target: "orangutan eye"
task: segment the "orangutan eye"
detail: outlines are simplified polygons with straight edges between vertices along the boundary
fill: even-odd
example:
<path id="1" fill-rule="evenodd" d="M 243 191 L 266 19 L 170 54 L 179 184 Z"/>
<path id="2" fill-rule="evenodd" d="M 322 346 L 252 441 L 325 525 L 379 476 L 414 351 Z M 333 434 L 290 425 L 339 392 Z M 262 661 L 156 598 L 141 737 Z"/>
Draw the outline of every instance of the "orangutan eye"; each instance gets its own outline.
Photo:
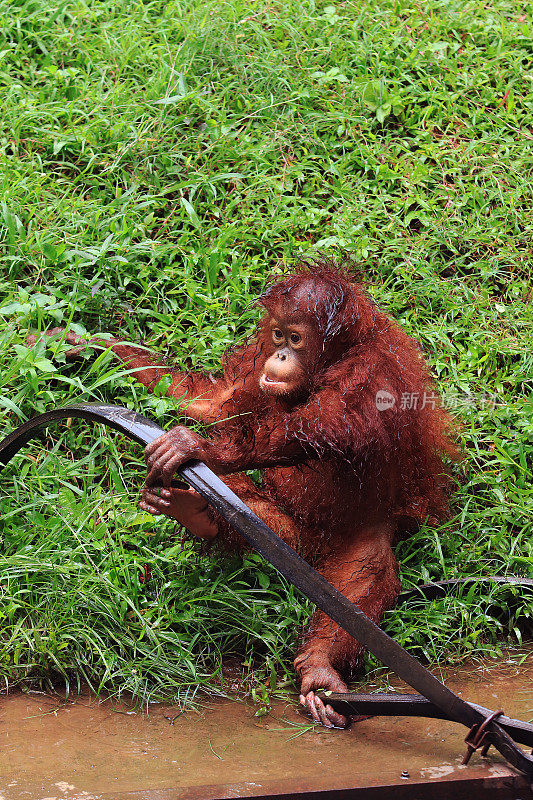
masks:
<path id="1" fill-rule="evenodd" d="M 283 332 L 279 329 L 273 329 L 273 337 L 275 341 L 281 341 L 284 337 Z"/>
<path id="2" fill-rule="evenodd" d="M 290 336 L 290 340 L 292 344 L 297 345 L 302 341 L 302 338 L 300 334 L 296 333 L 292 333 Z"/>

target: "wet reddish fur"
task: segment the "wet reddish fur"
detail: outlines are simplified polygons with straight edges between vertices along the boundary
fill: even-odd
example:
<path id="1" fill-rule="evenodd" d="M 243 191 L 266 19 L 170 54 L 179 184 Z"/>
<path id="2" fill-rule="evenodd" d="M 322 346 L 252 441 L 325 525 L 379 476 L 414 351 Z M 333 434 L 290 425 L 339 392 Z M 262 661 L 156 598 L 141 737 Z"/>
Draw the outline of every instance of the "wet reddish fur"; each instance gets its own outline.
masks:
<path id="1" fill-rule="evenodd" d="M 435 525 L 447 517 L 451 475 L 442 458 L 459 459 L 459 453 L 452 439 L 453 423 L 442 407 L 419 345 L 372 302 L 365 290 L 350 277 L 349 265 L 320 260 L 300 264 L 293 273 L 271 284 L 258 302 L 268 311 L 285 308 L 318 327 L 322 344 L 304 396 L 290 402 L 263 394 L 258 384 L 266 359 L 274 352 L 267 315 L 252 338 L 227 353 L 220 378 L 172 371 L 170 391 L 188 416 L 212 424 L 205 459 L 257 514 L 303 556 L 311 561 L 334 585 L 376 621 L 395 603 L 399 587 L 393 542 L 424 522 Z M 305 695 L 320 686 L 341 690 L 344 686 L 339 670 L 349 674 L 361 657 L 361 647 L 321 612 L 316 612 L 295 662 Z M 170 369 L 141 348 L 113 340 L 112 350 L 133 369 L 136 378 L 151 389 Z M 243 543 L 214 512 L 205 511 L 228 546 L 240 547 Z M 390 392 L 397 400 L 393 408 L 379 412 L 375 399 L 379 390 Z M 264 483 L 259 490 L 242 471 L 261 468 Z M 419 407 L 401 409 L 402 395 L 419 395 Z M 436 399 L 422 409 L 423 393 Z"/>
<path id="2" fill-rule="evenodd" d="M 348 464 L 354 467 L 358 498 L 375 494 L 395 522 L 397 535 L 405 535 L 404 527 L 425 522 L 434 525 L 445 519 L 449 511 L 450 473 L 441 456 L 458 460 L 461 454 L 453 440 L 455 422 L 442 407 L 439 394 L 425 362 L 421 347 L 383 312 L 378 309 L 361 286 L 352 282 L 344 269 L 329 262 L 303 263 L 298 272 L 274 284 L 260 301 L 269 309 L 297 288 L 311 274 L 316 284 L 345 298 L 332 324 L 338 328 L 325 339 L 325 351 L 320 370 L 312 376 L 312 392 L 307 403 L 290 410 L 280 407 L 279 402 L 266 398 L 258 389 L 258 381 L 265 360 L 273 351 L 269 334 L 265 330 L 266 316 L 250 342 L 229 352 L 224 361 L 224 376 L 228 383 L 237 382 L 237 391 L 223 407 L 222 418 L 245 411 L 247 416 L 230 424 L 232 438 L 241 430 L 243 439 L 233 445 L 240 449 L 253 448 L 255 430 L 260 421 L 274 422 L 278 430 L 287 427 L 287 439 L 295 436 L 308 449 L 310 458 L 336 457 L 344 470 Z M 396 404 L 392 410 L 378 411 L 374 397 L 380 389 L 396 396 Z M 418 396 L 418 408 L 399 410 L 404 395 Z M 435 399 L 422 408 L 424 394 Z M 317 307 L 318 320 L 325 326 L 324 314 Z M 327 397 L 327 405 L 319 402 L 319 397 Z M 300 515 L 307 517 L 305 510 L 299 509 Z"/>
<path id="3" fill-rule="evenodd" d="M 456 460 L 461 456 L 452 439 L 453 421 L 442 406 L 419 345 L 374 304 L 362 287 L 354 283 L 343 267 L 324 261 L 301 265 L 297 271 L 271 285 L 259 301 L 269 312 L 286 299 L 291 307 L 295 292 L 312 276 L 316 301 L 302 312 L 315 319 L 321 330 L 324 344 L 317 371 L 310 378 L 310 395 L 295 406 L 263 395 L 257 386 L 265 360 L 273 351 L 266 316 L 252 339 L 228 353 L 223 363 L 225 385 L 235 387 L 229 399 L 220 406 L 219 419 L 233 418 L 210 429 L 221 450 L 237 469 L 262 467 L 263 487 L 259 490 L 244 476 L 227 480 L 258 515 L 376 621 L 395 603 L 399 588 L 396 562 L 390 544 L 425 522 L 435 526 L 449 514 L 450 473 L 441 456 Z M 359 662 L 362 648 L 319 611 L 311 623 L 296 663 L 306 691 L 322 684 L 334 689 L 336 679 L 329 666 L 349 673 Z M 394 408 L 382 412 L 376 408 L 375 395 L 385 389 L 397 398 Z M 239 547 L 239 538 L 218 518 L 219 533 L 229 546 Z M 419 408 L 401 410 L 402 394 L 419 395 Z M 424 393 L 435 400 L 422 408 Z M 225 465 L 221 472 L 233 472 Z"/>

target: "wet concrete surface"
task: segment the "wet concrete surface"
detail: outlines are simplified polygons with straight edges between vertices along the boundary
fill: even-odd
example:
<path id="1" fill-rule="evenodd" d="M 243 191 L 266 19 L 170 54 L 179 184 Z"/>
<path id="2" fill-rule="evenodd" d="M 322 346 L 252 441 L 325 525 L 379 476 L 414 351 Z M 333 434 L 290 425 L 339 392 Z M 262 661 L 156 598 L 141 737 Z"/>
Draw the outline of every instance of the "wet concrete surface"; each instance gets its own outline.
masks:
<path id="1" fill-rule="evenodd" d="M 183 800 L 267 796 L 304 792 L 301 797 L 312 797 L 314 791 L 328 790 L 327 797 L 388 797 L 395 798 L 452 797 L 508 797 L 520 800 L 531 797 L 523 778 L 505 764 L 493 749 L 486 760 L 475 754 L 468 768 L 461 766 L 466 729 L 456 724 L 431 719 L 374 718 L 357 723 L 347 732 L 310 726 L 294 705 L 278 702 L 268 716 L 256 717 L 254 706 L 239 702 L 211 701 L 198 710 L 180 714 L 176 707 L 153 704 L 147 712 L 132 712 L 127 705 L 85 694 L 67 700 L 42 694 L 15 693 L 0 697 L 0 800 L 125 800 Z M 434 671 L 465 698 L 525 720 L 533 719 L 533 646 L 526 651 L 508 653 L 501 662 L 488 661 L 462 668 L 458 673 Z M 403 683 L 393 681 L 394 688 L 405 690 Z M 337 794 L 333 791 L 352 788 L 352 792 Z M 424 793 L 423 786 L 431 783 L 430 793 Z M 374 687 L 367 685 L 356 690 L 367 691 Z M 499 794 L 503 787 L 510 794 Z"/>

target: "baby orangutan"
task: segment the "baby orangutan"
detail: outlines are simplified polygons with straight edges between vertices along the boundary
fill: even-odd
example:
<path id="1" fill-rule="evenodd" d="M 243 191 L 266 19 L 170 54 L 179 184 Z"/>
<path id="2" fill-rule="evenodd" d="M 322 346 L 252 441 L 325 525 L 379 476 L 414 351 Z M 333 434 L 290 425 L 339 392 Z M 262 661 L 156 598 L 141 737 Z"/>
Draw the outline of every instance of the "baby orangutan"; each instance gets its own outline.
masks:
<path id="1" fill-rule="evenodd" d="M 267 524 L 375 622 L 395 603 L 399 590 L 398 569 L 392 546 L 394 541 L 425 521 L 434 525 L 447 516 L 450 479 L 441 455 L 456 459 L 460 456 L 450 436 L 451 420 L 442 407 L 419 346 L 368 298 L 343 267 L 324 261 L 300 264 L 292 274 L 270 285 L 258 301 L 267 312 L 252 337 L 226 354 L 220 377 L 175 371 L 139 346 L 95 337 L 89 343 L 109 348 L 134 371 L 135 378 L 151 390 L 164 375 L 172 374 L 168 394 L 178 398 L 185 415 L 205 423 L 214 423 L 208 439 L 181 425 L 171 429 L 146 447 L 147 478 L 140 505 L 146 511 L 175 518 L 193 534 L 206 540 L 216 537 L 237 548 L 243 542 L 194 490 L 171 486 L 173 475 L 184 462 L 196 458 L 206 463 Z M 294 663 L 301 680 L 300 700 L 316 721 L 328 726 L 345 726 L 348 721 L 315 695 L 317 689 L 347 691 L 345 680 L 360 663 L 363 647 L 320 611 L 315 612 Z M 258 488 L 244 472 L 255 468 L 262 471 L 262 488 Z M 65 338 L 77 351 L 88 343 L 71 332 Z"/>

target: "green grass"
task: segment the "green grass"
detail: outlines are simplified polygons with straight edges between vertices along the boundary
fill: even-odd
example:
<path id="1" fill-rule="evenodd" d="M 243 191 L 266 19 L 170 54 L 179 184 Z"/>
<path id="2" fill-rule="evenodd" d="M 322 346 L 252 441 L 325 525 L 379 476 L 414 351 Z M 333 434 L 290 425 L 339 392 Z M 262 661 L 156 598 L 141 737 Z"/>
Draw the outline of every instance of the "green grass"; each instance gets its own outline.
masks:
<path id="1" fill-rule="evenodd" d="M 88 331 L 115 331 L 169 353 L 185 366 L 215 369 L 226 346 L 251 329 L 257 314 L 250 304 L 267 275 L 282 271 L 298 255 L 348 249 L 360 265 L 372 295 L 421 342 L 450 405 L 457 396 L 468 460 L 459 472 L 453 520 L 436 531 L 425 529 L 399 547 L 404 585 L 446 577 L 533 572 L 531 466 L 533 345 L 531 299 L 533 152 L 533 23 L 520 2 L 366 2 L 332 5 L 310 2 L 141 2 L 137 0 L 0 0 L 0 241 L 0 334 L 2 435 L 35 413 L 74 401 L 104 399 L 137 409 L 167 426 L 177 423 L 172 401 L 150 396 L 107 357 L 65 364 L 64 346 L 49 342 L 29 351 L 24 344 L 28 332 L 70 322 Z M 49 429 L 44 443 L 28 446 L 3 474 L 0 501 L 0 674 L 5 685 L 84 681 L 113 692 L 131 691 L 139 701 L 161 696 L 187 703 L 199 686 L 225 692 L 221 659 L 235 652 L 258 670 L 248 678 L 253 686 L 267 674 L 271 688 L 287 680 L 296 634 L 311 609 L 273 570 L 251 554 L 243 561 L 207 557 L 182 539 L 176 527 L 135 510 L 144 471 L 141 451 L 111 432 L 77 423 Z M 431 661 L 459 658 L 468 652 L 490 652 L 531 630 L 532 601 L 514 590 L 483 588 L 423 606 L 415 603 L 387 615 L 387 628 L 416 654 Z M 148 584 L 139 581 L 147 563 L 152 571 Z"/>

